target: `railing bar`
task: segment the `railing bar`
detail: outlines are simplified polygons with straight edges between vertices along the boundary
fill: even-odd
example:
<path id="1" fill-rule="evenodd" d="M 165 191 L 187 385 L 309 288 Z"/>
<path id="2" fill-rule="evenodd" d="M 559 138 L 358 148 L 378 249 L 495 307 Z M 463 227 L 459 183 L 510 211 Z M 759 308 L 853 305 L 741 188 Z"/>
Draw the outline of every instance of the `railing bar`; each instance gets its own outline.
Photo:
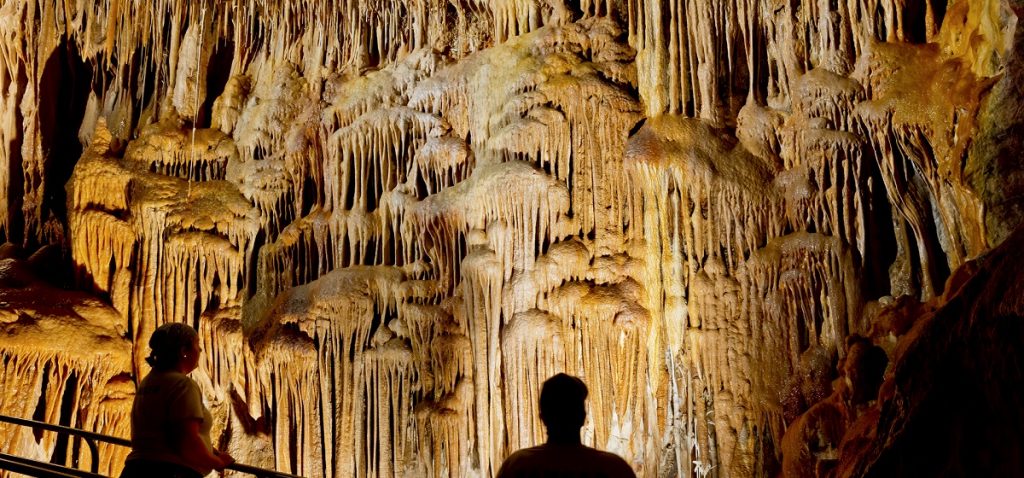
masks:
<path id="1" fill-rule="evenodd" d="M 51 431 L 68 433 L 69 435 L 95 439 L 96 440 L 129 447 L 131 446 L 130 440 L 87 431 L 59 425 L 55 425 L 44 422 L 23 419 L 4 415 L 0 415 L 0 421 L 11 423 L 28 427 L 40 428 Z"/>
<path id="2" fill-rule="evenodd" d="M 0 457 L 0 470 L 5 470 L 17 474 L 22 474 L 27 476 L 53 478 L 77 478 L 77 475 L 74 475 L 46 469 L 32 464 L 6 460 Z"/>
<path id="3" fill-rule="evenodd" d="M 0 453 L 0 469 L 8 469 L 20 473 L 27 473 L 26 470 L 44 473 L 43 475 L 32 475 L 35 476 L 51 476 L 68 477 L 91 478 L 105 478 L 101 475 L 97 474 L 40 461 L 30 459 L 4 453 Z"/>
<path id="4" fill-rule="evenodd" d="M 269 470 L 247 465 L 237 463 L 233 463 L 225 468 L 246 473 L 247 473 L 261 477 L 272 476 L 283 478 L 303 478 L 303 477 L 273 470 Z"/>
<path id="5" fill-rule="evenodd" d="M 92 438 L 86 437 L 82 437 L 90 449 L 91 457 L 91 473 L 98 473 L 99 459 L 99 455 L 98 448 L 95 442 Z"/>

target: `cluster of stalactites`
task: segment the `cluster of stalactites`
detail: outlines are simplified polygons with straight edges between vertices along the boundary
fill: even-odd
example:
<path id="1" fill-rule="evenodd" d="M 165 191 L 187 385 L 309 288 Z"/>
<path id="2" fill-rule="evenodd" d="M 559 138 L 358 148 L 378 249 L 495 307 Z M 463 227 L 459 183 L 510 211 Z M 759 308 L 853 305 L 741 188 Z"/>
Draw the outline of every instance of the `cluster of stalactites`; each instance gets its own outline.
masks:
<path id="1" fill-rule="evenodd" d="M 437 114 L 451 126 L 452 133 L 469 140 L 477 166 L 509 161 L 530 163 L 564 183 L 569 191 L 576 228 L 583 234 L 593 234 L 609 249 L 622 242 L 625 186 L 622 180 L 620 157 L 631 127 L 639 120 L 640 105 L 629 93 L 635 82 L 636 71 L 631 64 L 633 50 L 619 42 L 620 28 L 609 18 L 589 18 L 577 23 L 542 29 L 494 48 L 491 55 L 480 55 L 439 73 L 416 87 L 410 94 L 410 106 Z M 503 85 L 498 91 L 493 90 L 493 85 Z"/>
<path id="2" fill-rule="evenodd" d="M 649 346 L 652 332 L 649 312 L 639 304 L 643 287 L 627 276 L 620 276 L 616 283 L 604 284 L 568 282 L 549 293 L 542 304 L 555 317 L 563 318 L 558 322 L 564 355 L 552 357 L 556 362 L 561 361 L 566 372 L 586 379 L 590 392 L 587 404 L 591 410 L 585 432 L 595 446 L 619 453 L 634 463 L 642 462 L 650 451 L 644 437 L 656 434 L 659 418 L 649 390 L 655 386 L 655 377 L 648 368 L 654 352 Z M 535 415 L 524 415 L 529 411 L 537 411 L 524 402 L 522 394 L 531 388 L 528 384 L 525 389 L 510 391 L 508 400 L 512 410 L 524 410 L 519 419 L 532 419 L 535 432 L 540 423 Z M 547 347 L 543 341 L 534 341 L 530 346 L 541 350 Z M 532 379 L 543 381 L 546 370 L 540 369 Z M 508 361 L 509 367 L 518 367 L 519 361 Z M 514 340 L 507 345 L 512 350 L 516 349 Z M 521 315 L 517 313 L 512 320 L 513 325 Z M 602 267 L 594 270 L 599 279 Z M 512 446 L 527 446 L 527 441 Z M 530 380 L 524 384 L 537 383 Z"/>
<path id="3" fill-rule="evenodd" d="M 426 254 L 436 266 L 441 280 L 453 288 L 458 282 L 458 265 L 464 255 L 460 249 L 466 247 L 466 236 L 471 230 L 487 231 L 491 249 L 497 254 L 504 280 L 510 279 L 513 269 L 530 270 L 541 249 L 541 244 L 553 242 L 565 236 L 565 218 L 570 200 L 563 184 L 522 162 L 508 162 L 486 167 L 478 167 L 469 179 L 413 205 L 408 212 L 412 232 L 416 233 Z"/>
<path id="4" fill-rule="evenodd" d="M 249 288 L 252 258 L 259 225 L 251 206 L 228 182 L 215 180 L 192 183 L 189 179 L 152 172 L 146 164 L 156 157 L 177 159 L 186 164 L 190 154 L 180 151 L 189 146 L 182 135 L 176 136 L 165 129 L 155 129 L 138 141 L 142 146 L 129 148 L 130 154 L 122 159 L 110 151 L 111 136 L 101 123 L 94 133 L 92 143 L 75 170 L 69 188 L 68 215 L 71 228 L 71 252 L 81 284 L 107 296 L 126 321 L 126 328 L 138 337 L 145 337 L 157 326 L 170 320 L 200 325 L 202 315 L 207 311 L 241 306 Z M 205 151 L 234 150 L 220 132 L 202 135 L 198 147 Z M 147 145 L 169 144 L 175 147 L 147 152 Z"/>
<path id="5" fill-rule="evenodd" d="M 428 134 L 439 135 L 443 127 L 441 121 L 434 116 L 407 108 L 394 108 L 373 111 L 362 116 L 350 125 L 335 132 L 327 143 L 328 151 L 324 167 L 326 178 L 330 178 L 324 185 L 328 209 L 336 210 L 355 209 L 366 211 L 374 211 L 377 200 L 385 193 L 406 182 L 414 163 L 415 152 L 427 141 Z"/>
<path id="6" fill-rule="evenodd" d="M 865 100 L 865 93 L 858 82 L 823 69 L 814 69 L 793 82 L 792 101 L 793 107 L 778 133 L 782 171 L 775 177 L 775 185 L 786 199 L 786 220 L 791 229 L 797 231 L 811 231 L 837 237 L 854 247 L 863 259 L 870 253 L 867 239 L 872 233 L 873 221 L 889 219 L 871 217 L 879 206 L 874 204 L 873 183 L 877 177 L 877 167 L 869 153 L 854 111 L 857 105 Z"/>
<path id="7" fill-rule="evenodd" d="M 306 284 L 333 270 L 359 265 L 390 265 L 386 258 L 392 252 L 381 250 L 395 243 L 393 236 L 384 234 L 379 214 L 356 211 L 335 211 L 331 213 L 321 210 L 314 210 L 311 214 L 295 221 L 284 230 L 276 242 L 267 245 L 260 250 L 257 268 L 259 275 L 257 285 L 259 290 L 271 297 L 291 287 Z"/>
<path id="8" fill-rule="evenodd" d="M 417 0 L 392 3 L 375 0 L 315 2 L 301 7 L 285 2 L 163 0 L 142 4 L 120 0 L 106 0 L 98 2 L 19 1 L 6 3 L 0 23 L 0 35 L 7 40 L 0 52 L 1 117 L 7 126 L 2 129 L 4 142 L 21 151 L 5 150 L 0 157 L 5 171 L 24 171 L 22 177 L 3 176 L 4 188 L 24 191 L 24 200 L 3 199 L 0 229 L 6 237 L 24 237 L 27 242 L 61 239 L 61 226 L 48 217 L 48 190 L 63 187 L 49 182 L 48 145 L 43 145 L 39 127 L 42 113 L 35 107 L 48 92 L 41 89 L 44 66 L 60 54 L 85 64 L 84 71 L 93 76 L 80 137 L 86 143 L 98 118 L 105 117 L 114 136 L 126 141 L 136 136 L 138 128 L 168 120 L 203 126 L 209 122 L 229 133 L 243 105 L 223 101 L 209 119 L 204 109 L 216 90 L 234 91 L 245 90 L 245 74 L 286 64 L 295 65 L 315 97 L 338 71 L 355 74 L 401 62 L 414 52 L 436 49 L 458 59 L 492 44 L 495 38 L 507 39 L 550 24 L 568 23 L 573 15 L 561 4 L 552 7 L 538 2 L 503 1 L 450 4 L 437 0 Z M 223 157 L 187 153 L 188 160 L 150 158 L 152 171 L 200 180 L 221 178 L 224 174 Z M 583 7 L 593 15 L 609 12 L 611 5 L 600 1 Z M 217 85 L 212 80 L 227 73 L 228 85 Z M 260 198 L 264 209 L 279 201 Z M 262 145 L 256 150 L 277 151 L 276 146 Z M 249 156 L 248 146 L 240 143 L 244 156 Z M 301 189 L 297 195 L 285 200 L 301 201 Z M 72 81 L 58 76 L 57 82 Z"/>
<path id="9" fill-rule="evenodd" d="M 526 65 L 532 54 L 546 55 L 559 77 L 538 86 L 536 77 L 513 79 L 504 95 L 494 95 L 489 86 L 496 75 L 520 70 L 503 64 L 492 70 L 479 66 L 492 60 L 479 58 L 471 75 L 460 75 L 458 65 L 424 82 L 404 100 L 413 78 L 430 62 L 385 69 L 343 86 L 324 117 L 325 163 L 325 207 L 296 222 L 261 253 L 261 288 L 277 292 L 311 280 L 299 290 L 331 280 L 327 269 L 357 264 L 340 258 L 342 242 L 356 240 L 334 224 L 366 224 L 381 253 L 374 263 L 427 264 L 428 280 L 407 280 L 399 287 L 413 296 L 399 307 L 397 321 L 378 308 L 371 312 L 400 337 L 408 338 L 415 375 L 424 394 L 417 411 L 420 458 L 434 461 L 427 474 L 459 474 L 473 463 L 493 472 L 510 449 L 533 440 L 506 441 L 502 402 L 513 399 L 500 393 L 503 322 L 537 307 L 547 294 L 589 263 L 590 251 L 556 244 L 584 223 L 569 219 L 570 187 L 578 183 L 582 216 L 593 217 L 597 204 L 624 202 L 623 193 L 615 190 L 618 167 L 607 160 L 623 150 L 638 107 L 622 88 L 605 84 L 596 76 L 578 76 L 560 56 L 584 43 L 606 63 L 629 61 L 628 48 L 608 50 L 615 32 L 605 29 L 588 37 L 586 31 L 576 26 L 530 36 L 529 49 L 509 48 Z M 597 377 L 601 385 L 626 381 L 599 401 L 602 411 L 615 410 L 615 419 L 596 418 L 597 442 L 628 441 L 626 430 L 657 421 L 637 414 L 651 408 L 643 401 L 628 401 L 647 385 L 612 376 L 596 355 L 587 359 L 587 372 L 574 362 L 571 369 Z M 627 305 L 636 302 L 610 290 L 595 294 L 609 301 L 584 337 L 572 339 L 574 354 L 586 348 L 582 341 L 607 341 L 607 348 L 639 354 L 648 337 L 626 324 L 628 338 L 620 344 L 619 329 L 599 323 L 632 323 L 643 314 Z M 576 133 L 521 155 L 505 155 L 518 145 L 500 139 L 515 126 L 545 115 L 556 118 L 564 114 Z M 378 427 L 363 439 L 392 438 L 379 451 L 403 464 L 401 442 L 391 429 Z M 378 461 L 358 457 L 346 467 L 390 474 Z M 376 177 L 357 190 L 348 178 L 357 168 Z M 591 218 L 584 227 L 588 232 L 620 223 L 614 211 L 598 225 Z M 570 175 L 571 150 L 592 166 Z M 534 432 L 542 430 L 530 410 L 517 414 Z M 459 304 L 427 305 L 455 290 Z M 645 371 L 647 360 L 624 355 L 623 359 Z M 628 81 L 630 74 L 609 66 L 610 76 Z M 639 457 L 644 445 L 635 441 L 624 448 Z M 502 97 L 521 98 L 520 108 L 510 108 Z M 550 258 L 551 253 L 574 258 L 569 265 Z M 574 319 L 583 323 L 591 310 L 584 306 Z M 382 386 L 398 384 L 385 373 Z M 388 108 L 368 108 L 369 98 Z M 516 390 L 528 390 L 528 383 L 516 383 Z M 571 99 L 582 96 L 595 99 L 583 102 Z M 544 90 L 543 95 L 531 95 L 530 90 Z M 363 315 L 348 308 L 345 315 Z"/>
<path id="10" fill-rule="evenodd" d="M 271 150 L 278 147 L 288 150 L 283 160 L 252 158 L 239 167 L 249 174 L 238 177 L 242 190 L 259 204 L 261 198 L 275 199 L 273 207 L 262 208 L 262 217 L 281 219 L 282 192 L 294 202 L 315 198 L 311 204 L 299 204 L 287 214 L 306 213 L 279 232 L 265 226 L 272 241 L 260 253 L 258 287 L 270 297 L 289 287 L 304 284 L 332 270 L 360 264 L 402 265 L 416 262 L 421 255 L 418 242 L 399 240 L 409 231 L 404 217 L 408 204 L 465 178 L 472 166 L 471 155 L 463 142 L 444 134 L 447 126 L 437 117 L 400 105 L 404 90 L 435 67 L 437 57 L 420 51 L 398 64 L 368 76 L 330 88 L 337 92 L 321 117 L 317 140 L 324 143 L 315 148 L 320 157 L 311 157 L 306 149 L 296 149 L 286 141 L 271 139 L 268 144 Z M 238 124 L 271 134 L 279 120 L 267 120 L 282 113 L 260 101 L 243 110 Z M 290 91 L 285 81 L 274 89 Z M 286 102 L 279 105 L 286 110 L 296 108 Z M 236 127 L 235 136 L 245 137 Z M 392 106 L 381 109 L 381 102 Z M 265 112 L 249 112 L 258 108 Z"/>
<path id="11" fill-rule="evenodd" d="M 127 167 L 134 169 L 140 169 L 165 176 L 176 177 L 196 182 L 226 179 L 227 164 L 237 156 L 237 150 L 227 136 L 215 129 L 202 129 L 194 132 L 180 128 L 176 125 L 154 125 L 143 129 L 139 139 L 130 143 L 124 154 L 124 161 Z"/>
<path id="12" fill-rule="evenodd" d="M 625 430 L 639 430 L 658 421 L 645 413 L 651 412 L 640 391 L 651 385 L 636 378 L 646 376 L 648 364 L 646 343 L 649 339 L 647 313 L 638 303 L 642 288 L 628 278 L 633 271 L 625 257 L 594 258 L 591 251 L 578 240 L 555 241 L 528 266 L 516 264 L 510 277 L 505 278 L 502 255 L 491 238 L 507 237 L 507 226 L 492 226 L 484 230 L 471 230 L 467 237 L 469 252 L 461 262 L 460 292 L 464 307 L 455 316 L 460 327 L 466 326 L 471 350 L 477 433 L 480 470 L 495 470 L 505 455 L 516 448 L 543 441 L 544 433 L 536 412 L 537 385 L 554 373 L 565 371 L 584 377 L 591 385 L 592 421 L 587 425 L 588 443 L 609 447 L 638 460 L 647 450 Z M 630 363 L 629 371 L 608 368 L 610 355 L 616 363 Z"/>
<path id="13" fill-rule="evenodd" d="M 819 348 L 836 353 L 844 336 L 859 329 L 852 323 L 862 299 L 856 281 L 862 265 L 853 258 L 862 258 L 874 208 L 868 191 L 873 165 L 859 136 L 832 127 L 857 128 L 851 110 L 864 95 L 854 82 L 822 82 L 820 73 L 799 84 L 801 102 L 789 116 L 747 104 L 739 142 L 702 121 L 670 115 L 651 119 L 631 138 L 626 157 L 631 191 L 633 253 L 660 259 L 642 265 L 640 276 L 646 278 L 647 294 L 638 298 L 646 309 L 665 318 L 665 328 L 654 343 L 669 350 L 686 350 L 685 355 L 653 358 L 672 371 L 669 386 L 680 394 L 668 417 L 676 446 L 683 446 L 697 473 L 706 473 L 714 467 L 736 470 L 752 457 L 762 438 L 752 430 L 761 430 L 776 440 L 781 438 L 781 413 L 772 405 L 799 358 L 808 349 Z M 753 373 L 782 362 L 790 365 L 751 383 Z M 774 341 L 764 351 L 762 342 L 751 337 L 792 337 L 791 343 Z M 789 231 L 816 231 L 813 236 Z"/>
<path id="14" fill-rule="evenodd" d="M 29 14 L 28 45 L 41 28 L 65 25 L 85 58 L 112 71 L 136 71 L 166 101 L 135 111 L 146 89 L 121 78 L 91 104 L 113 120 L 114 136 L 131 139 L 134 123 L 158 122 L 129 143 L 123 159 L 101 125 L 93 135 L 93 149 L 79 162 L 68 198 L 73 255 L 85 282 L 129 317 L 137 354 L 153 326 L 175 319 L 198 324 L 208 354 L 203 389 L 227 402 L 227 389 L 240 392 L 244 419 L 269 418 L 268 432 L 238 433 L 239 440 L 266 440 L 275 452 L 268 466 L 309 476 L 458 476 L 493 473 L 509 451 L 544 439 L 536 408 L 539 383 L 558 370 L 581 375 L 592 389 L 586 442 L 621 453 L 652 476 L 671 447 L 679 474 L 739 473 L 754 455 L 762 431 L 781 436 L 777 393 L 804 353 L 822 348 L 838 354 L 843 335 L 857 331 L 858 276 L 871 251 L 875 190 L 883 187 L 915 236 L 922 265 L 946 252 L 953 266 L 983 250 L 978 202 L 965 190 L 957 160 L 963 156 L 973 114 L 947 102 L 916 119 L 925 95 L 901 103 L 899 79 L 884 78 L 897 54 L 874 42 L 932 39 L 938 22 L 929 1 L 922 21 L 895 0 L 790 3 L 583 0 L 581 22 L 568 4 L 520 0 L 382 2 L 160 2 L 148 9 L 114 0 L 70 12 L 48 6 Z M 17 72 L 39 60 L 0 43 L 0 120 L 6 145 L 28 91 Z M 233 49 L 229 79 L 211 109 L 211 129 L 201 129 L 211 57 L 218 48 Z M 952 68 L 933 77 L 971 99 L 981 94 Z M 25 166 L 27 206 L 42 187 L 41 161 Z M 623 44 L 613 15 L 627 23 L 629 45 Z M 2 37 L 18 38 L 17 29 L 0 19 Z M 644 108 L 649 118 L 633 133 Z"/>
<path id="15" fill-rule="evenodd" d="M 276 417 L 274 444 L 277 468 L 311 476 L 402 476 L 413 463 L 413 440 L 408 428 L 415 419 L 413 401 L 422 396 L 423 382 L 430 377 L 452 376 L 445 368 L 454 366 L 467 374 L 465 366 L 458 366 L 457 357 L 465 356 L 456 337 L 452 347 L 424 350 L 439 342 L 438 314 L 416 305 L 421 292 L 415 283 L 416 267 L 403 268 L 375 267 L 341 268 L 304 285 L 283 292 L 255 333 L 257 340 L 253 353 L 259 393 L 250 398 L 261 404 L 253 408 Z M 453 393 L 461 375 L 457 372 L 446 389 Z M 324 455 L 304 453 L 314 442 Z"/>
<path id="16" fill-rule="evenodd" d="M 26 417 L 49 423 L 62 424 L 114 436 L 128 436 L 130 429 L 130 404 L 131 384 L 123 379 L 127 362 L 95 350 L 95 357 L 75 356 L 79 351 L 71 352 L 52 350 L 48 347 L 33 347 L 29 337 L 21 337 L 15 332 L 10 332 L 9 339 L 0 345 L 0 385 L 6 393 L 0 394 L 0 408 L 4 414 L 16 417 Z M 87 447 L 74 448 L 72 440 L 63 442 L 66 449 L 56 451 L 58 434 L 45 432 L 40 439 L 35 436 L 32 428 L 2 423 L 0 430 L 5 438 L 0 445 L 0 452 L 23 456 L 47 462 L 55 455 L 68 456 L 68 460 L 88 469 L 92 464 L 92 456 Z M 120 468 L 129 450 L 125 448 L 106 443 L 98 443 L 99 458 L 98 469 L 101 473 L 111 474 Z M 53 332 L 66 332 L 43 325 L 42 328 Z"/>
<path id="17" fill-rule="evenodd" d="M 896 41 L 916 42 L 933 41 L 942 20 L 931 2 L 925 2 L 924 16 L 914 10 L 918 6 L 890 0 L 828 2 L 819 0 L 797 4 L 748 0 L 732 2 L 686 2 L 679 0 L 628 3 L 630 43 L 638 50 L 637 64 L 640 74 L 640 94 L 644 98 L 649 117 L 667 113 L 701 118 L 717 124 L 729 123 L 747 98 L 781 107 L 788 103 L 793 82 L 807 71 L 822 67 L 843 75 L 849 73 L 857 59 L 875 42 Z"/>
<path id="18" fill-rule="evenodd" d="M 510 279 L 503 279 L 499 256 L 484 246 L 485 237 L 472 237 L 469 255 L 462 261 L 461 295 L 464 299 L 462 313 L 454 314 L 458 324 L 465 324 L 472 359 L 473 395 L 477 404 L 475 421 L 480 471 L 495 471 L 508 452 L 543 441 L 545 436 L 537 411 L 539 384 L 555 373 L 566 372 L 583 377 L 590 388 L 589 419 L 584 432 L 587 444 L 608 448 L 639 462 L 650 450 L 632 432 L 654 433 L 653 427 L 658 421 L 646 390 L 653 385 L 640 377 L 648 377 L 650 328 L 648 312 L 638 304 L 644 289 L 628 277 L 635 272 L 623 257 L 594 258 L 588 249 L 576 240 L 555 243 L 528 269 L 517 270 Z M 622 368 L 611 364 L 630 364 Z"/>
<path id="19" fill-rule="evenodd" d="M 763 246 L 768 238 L 782 235 L 784 228 L 782 200 L 770 185 L 771 171 L 763 163 L 704 122 L 677 116 L 663 116 L 649 120 L 631 140 L 626 153 L 626 164 L 632 191 L 630 206 L 631 241 L 641 242 L 648 227 L 655 227 L 680 248 L 690 273 L 713 263 L 729 275 L 753 251 Z"/>
<path id="20" fill-rule="evenodd" d="M 80 271 L 79 283 L 86 284 L 91 283 L 95 291 L 109 295 L 113 306 L 124 315 L 128 314 L 127 303 L 132 278 L 130 268 L 135 258 L 135 233 L 129 224 L 107 213 L 89 210 L 70 214 L 69 225 L 74 234 L 71 245 L 71 253 L 82 267 Z"/>
<path id="21" fill-rule="evenodd" d="M 933 49 L 913 49 L 903 45 L 879 45 L 859 62 L 855 75 L 871 93 L 871 99 L 857 106 L 855 113 L 878 164 L 890 202 L 909 227 L 918 253 L 921 296 L 930 297 L 942 290 L 940 270 L 952 270 L 988 249 L 988 242 L 985 236 L 984 209 L 978 191 L 973 190 L 967 179 L 968 171 L 974 166 L 968 154 L 977 128 L 976 117 L 987 82 L 968 73 L 968 59 L 946 59 Z M 882 73 L 892 70 L 894 65 L 901 65 L 895 74 Z"/>
<path id="22" fill-rule="evenodd" d="M 127 302 L 131 285 L 130 269 L 135 260 L 136 233 L 125 219 L 129 209 L 129 193 L 131 185 L 131 176 L 123 166 L 104 159 L 109 149 L 109 135 L 96 134 L 93 143 L 79 162 L 69 188 L 68 207 L 68 220 L 71 233 L 69 238 L 71 253 L 80 267 L 78 282 L 110 297 L 113 306 L 123 314 L 128 315 Z"/>

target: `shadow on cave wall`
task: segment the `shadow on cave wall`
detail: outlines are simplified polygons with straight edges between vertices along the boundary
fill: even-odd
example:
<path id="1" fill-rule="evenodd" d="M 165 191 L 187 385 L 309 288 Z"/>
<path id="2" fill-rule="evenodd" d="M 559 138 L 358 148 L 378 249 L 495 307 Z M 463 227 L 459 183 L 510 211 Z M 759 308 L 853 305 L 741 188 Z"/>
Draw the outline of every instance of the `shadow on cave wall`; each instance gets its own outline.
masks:
<path id="1" fill-rule="evenodd" d="M 6 191 L 8 205 L 6 223 L 6 228 L 0 229 L 0 243 L 10 242 L 16 244 L 21 244 L 24 239 L 24 217 L 22 208 L 24 192 L 22 158 L 23 132 L 11 132 L 12 138 L 8 144 L 0 146 L 7 147 L 8 161 L 8 168 L 6 172 L 8 180 L 8 187 Z M 19 62 L 17 70 L 13 78 L 9 77 L 5 79 L 13 83 L 0 83 L 0 91 L 11 91 L 11 85 L 16 97 L 24 94 L 28 85 L 28 78 L 24 62 Z M 21 108 L 14 108 L 14 125 L 23 125 L 24 120 Z"/>
<path id="2" fill-rule="evenodd" d="M 91 64 L 82 59 L 74 42 L 69 42 L 65 37 L 46 61 L 38 86 L 38 120 L 42 152 L 43 202 L 40 212 L 42 222 L 54 218 L 66 228 L 67 214 L 65 185 L 70 178 L 75 165 L 82 154 L 83 148 L 78 138 L 94 76 Z M 30 242 L 34 238 L 25 238 Z"/>
<path id="3" fill-rule="evenodd" d="M 200 128 L 207 128 L 211 127 L 213 105 L 214 101 L 222 94 L 231 75 L 232 66 L 234 59 L 235 45 L 234 41 L 221 39 L 217 42 L 206 66 L 206 97 L 201 108 L 195 125 Z"/>

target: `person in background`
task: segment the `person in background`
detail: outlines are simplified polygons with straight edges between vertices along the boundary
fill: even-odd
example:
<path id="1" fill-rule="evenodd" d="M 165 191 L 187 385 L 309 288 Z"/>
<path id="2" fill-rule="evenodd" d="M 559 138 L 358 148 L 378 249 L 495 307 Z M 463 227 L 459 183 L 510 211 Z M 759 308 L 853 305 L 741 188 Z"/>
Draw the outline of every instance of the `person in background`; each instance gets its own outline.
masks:
<path id="1" fill-rule="evenodd" d="M 157 327 L 148 342 L 152 353 L 145 359 L 152 369 L 141 382 L 133 403 L 131 419 L 131 434 L 132 448 L 120 478 L 197 478 L 207 475 L 213 470 L 222 470 L 235 461 L 230 455 L 212 448 L 210 440 L 212 418 L 202 401 L 199 386 L 187 375 L 198 367 L 200 350 L 197 332 L 190 326 L 180 323 L 170 323 Z"/>
<path id="2" fill-rule="evenodd" d="M 547 429 L 548 441 L 542 445 L 517 451 L 505 460 L 498 472 L 497 478 L 526 478 L 530 477 L 565 478 L 635 478 L 635 474 L 629 465 L 617 455 L 585 446 L 581 443 L 580 432 L 586 417 L 585 400 L 589 392 L 583 381 L 576 377 L 561 373 L 546 380 L 542 387 L 540 399 L 540 417 Z"/>

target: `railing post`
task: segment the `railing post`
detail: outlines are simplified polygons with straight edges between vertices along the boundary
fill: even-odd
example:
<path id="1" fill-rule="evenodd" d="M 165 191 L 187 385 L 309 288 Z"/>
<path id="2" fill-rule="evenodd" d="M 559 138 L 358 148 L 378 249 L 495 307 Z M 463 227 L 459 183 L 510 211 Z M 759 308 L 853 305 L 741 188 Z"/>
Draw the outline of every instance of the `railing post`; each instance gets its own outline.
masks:
<path id="1" fill-rule="evenodd" d="M 92 460 L 91 461 L 91 473 L 98 473 L 99 457 L 98 447 L 93 439 L 88 437 L 83 437 L 86 443 L 90 450 Z"/>

